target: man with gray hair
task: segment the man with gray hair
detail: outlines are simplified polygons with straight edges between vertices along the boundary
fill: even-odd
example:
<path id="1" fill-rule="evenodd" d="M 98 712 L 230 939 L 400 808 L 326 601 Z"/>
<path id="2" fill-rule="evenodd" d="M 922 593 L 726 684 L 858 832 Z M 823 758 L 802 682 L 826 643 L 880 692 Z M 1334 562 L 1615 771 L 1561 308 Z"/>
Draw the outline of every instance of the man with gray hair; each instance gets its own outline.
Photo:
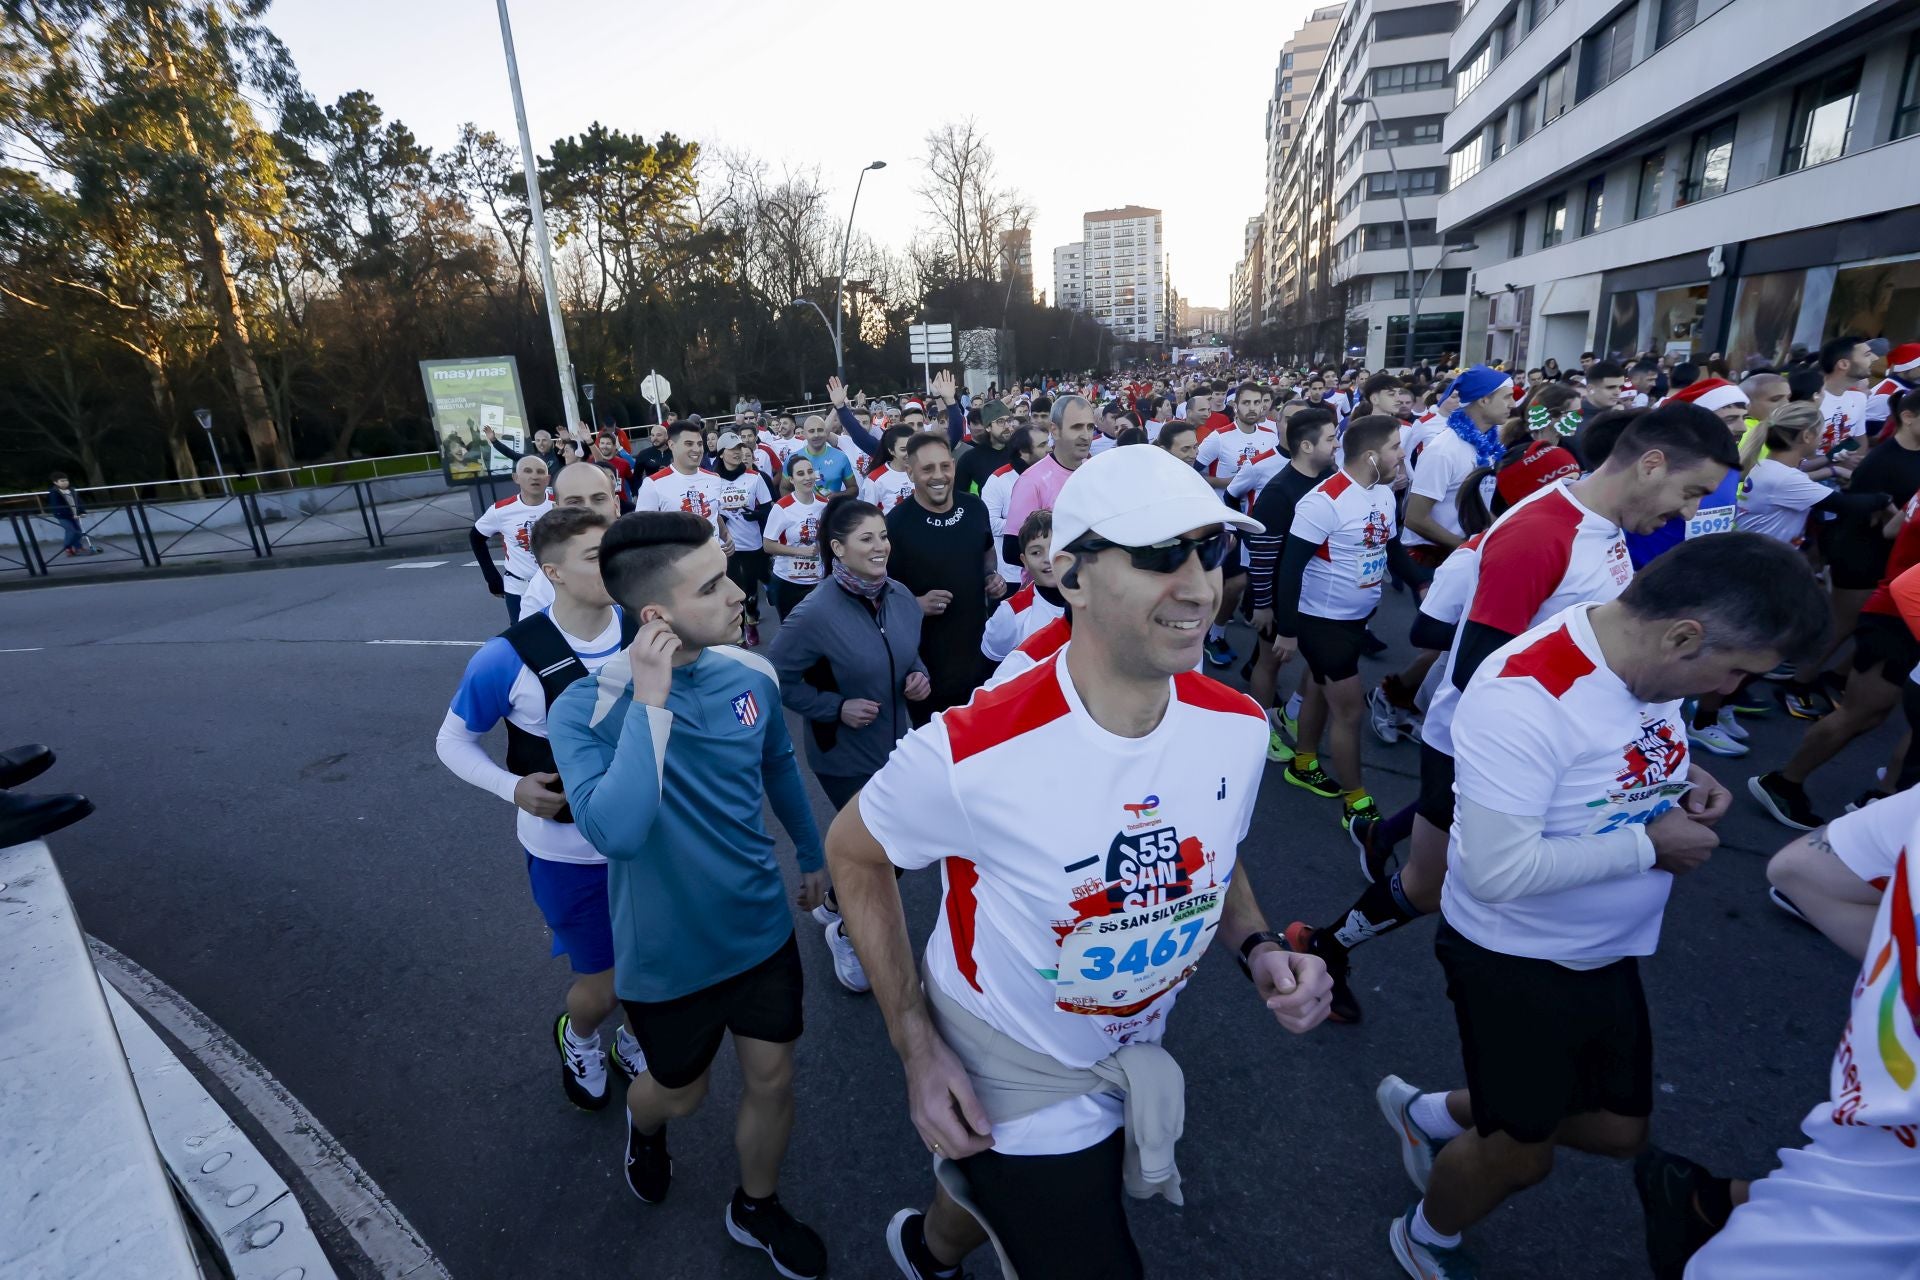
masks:
<path id="1" fill-rule="evenodd" d="M 1071 394 L 1054 399 L 1050 414 L 1053 445 L 1050 454 L 1029 467 L 1015 484 L 1009 503 L 1005 528 L 1017 532 L 1003 535 L 1002 558 L 1013 564 L 1021 563 L 1017 531 L 1034 510 L 1050 510 L 1069 477 L 1091 456 L 1098 414 L 1090 401 L 1081 395 Z"/>

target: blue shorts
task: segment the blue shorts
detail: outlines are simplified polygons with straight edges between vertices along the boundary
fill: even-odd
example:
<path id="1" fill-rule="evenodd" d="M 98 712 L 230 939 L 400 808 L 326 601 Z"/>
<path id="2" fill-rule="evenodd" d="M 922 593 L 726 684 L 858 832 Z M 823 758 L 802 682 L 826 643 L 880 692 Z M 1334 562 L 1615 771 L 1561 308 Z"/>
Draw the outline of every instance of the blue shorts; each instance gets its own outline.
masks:
<path id="1" fill-rule="evenodd" d="M 570 863 L 539 858 L 527 853 L 527 868 L 533 896 L 553 936 L 551 955 L 568 955 L 573 973 L 592 974 L 612 969 L 615 961 L 607 890 L 608 874 L 607 865 Z"/>

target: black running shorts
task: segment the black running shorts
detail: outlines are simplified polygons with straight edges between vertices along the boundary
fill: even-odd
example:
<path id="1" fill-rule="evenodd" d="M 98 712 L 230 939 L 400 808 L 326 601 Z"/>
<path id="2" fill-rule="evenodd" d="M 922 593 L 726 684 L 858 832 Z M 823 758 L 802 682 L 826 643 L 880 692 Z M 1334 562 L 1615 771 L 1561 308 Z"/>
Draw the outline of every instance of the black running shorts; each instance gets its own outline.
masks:
<path id="1" fill-rule="evenodd" d="M 1454 814 L 1455 759 L 1450 755 L 1422 742 L 1419 749 L 1420 785 L 1416 801 L 1416 813 L 1444 833 L 1450 830 Z"/>
<path id="2" fill-rule="evenodd" d="M 1623 1117 L 1647 1117 L 1652 1107 L 1651 1026 L 1635 957 L 1629 957 L 1593 970 L 1574 970 L 1548 960 L 1513 956 L 1484 949 L 1441 921 L 1434 948 L 1447 978 L 1447 994 L 1455 1009 L 1475 1129 L 1485 1137 L 1503 1131 L 1521 1143 L 1546 1143 L 1567 1116 L 1605 1111 Z"/>
<path id="3" fill-rule="evenodd" d="M 662 1088 L 679 1089 L 692 1085 L 707 1072 L 726 1034 L 774 1043 L 797 1041 L 803 1030 L 803 974 L 797 942 L 792 934 L 772 956 L 747 970 L 707 988 L 668 1001 L 648 1003 L 622 1000 L 636 1039 L 646 1055 L 649 1073 Z"/>
<path id="4" fill-rule="evenodd" d="M 1296 625 L 1298 648 L 1315 683 L 1324 684 L 1357 677 L 1365 639 L 1366 619 L 1337 620 L 1322 618 L 1302 612 L 1297 615 Z"/>
<path id="5" fill-rule="evenodd" d="M 1092 1146 L 1066 1155 L 1008 1156 L 991 1149 L 957 1161 L 975 1201 L 1019 1276 L 1061 1280 L 1137 1280 L 1145 1275 L 1142 1259 L 1129 1231 L 1124 1206 L 1123 1170 L 1124 1129 Z"/>
<path id="6" fill-rule="evenodd" d="M 1902 619 L 1891 615 L 1863 612 L 1858 619 L 1854 635 L 1855 646 L 1852 664 L 1854 672 L 1868 672 L 1881 667 L 1883 680 L 1897 688 L 1903 688 L 1920 657 L 1920 643 Z"/>

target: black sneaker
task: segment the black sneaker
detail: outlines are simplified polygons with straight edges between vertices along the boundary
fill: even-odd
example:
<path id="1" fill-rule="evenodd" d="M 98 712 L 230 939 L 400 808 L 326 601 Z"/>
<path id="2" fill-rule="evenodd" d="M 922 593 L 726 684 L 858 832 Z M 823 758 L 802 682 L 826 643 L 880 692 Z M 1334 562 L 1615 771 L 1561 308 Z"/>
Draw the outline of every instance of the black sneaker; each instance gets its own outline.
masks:
<path id="1" fill-rule="evenodd" d="M 1351 988 L 1349 980 L 1351 971 L 1350 957 L 1343 948 L 1331 947 L 1323 948 L 1315 945 L 1319 931 L 1296 920 L 1289 925 L 1284 934 L 1289 947 L 1297 952 L 1318 956 L 1326 964 L 1332 987 L 1328 1017 L 1333 1021 L 1343 1023 L 1357 1023 L 1362 1020 L 1362 1010 Z"/>
<path id="2" fill-rule="evenodd" d="M 1210 637 L 1205 640 L 1203 646 L 1206 661 L 1217 667 L 1228 667 L 1239 655 L 1228 640 L 1223 636 L 1217 639 Z"/>
<path id="3" fill-rule="evenodd" d="M 1845 812 L 1850 813 L 1858 812 L 1876 801 L 1888 798 L 1889 793 L 1876 785 L 1863 791 L 1845 805 Z"/>
<path id="4" fill-rule="evenodd" d="M 766 1251 L 778 1273 L 790 1280 L 814 1280 L 825 1273 L 828 1261 L 824 1244 L 817 1233 L 794 1218 L 779 1201 L 778 1196 L 771 1196 L 754 1207 L 749 1208 L 743 1190 L 737 1189 L 726 1210 L 725 1221 L 728 1233 L 738 1244 Z"/>
<path id="5" fill-rule="evenodd" d="M 1747 785 L 1750 793 L 1775 820 L 1790 828 L 1801 831 L 1812 831 L 1824 825 L 1824 821 L 1812 809 L 1803 787 L 1786 779 L 1778 771 L 1750 778 Z"/>
<path id="6" fill-rule="evenodd" d="M 670 1188 L 672 1175 L 672 1160 L 666 1144 L 666 1124 L 650 1137 L 641 1135 L 629 1118 L 625 1159 L 625 1174 L 630 1189 L 645 1204 L 658 1204 L 664 1200 Z"/>
<path id="7" fill-rule="evenodd" d="M 1648 1259 L 1656 1280 L 1680 1280 L 1692 1255 L 1716 1232 L 1695 1209 L 1695 1195 L 1714 1179 L 1708 1170 L 1683 1157 L 1650 1146 L 1636 1157 L 1633 1167 L 1634 1186 L 1643 1208 Z"/>
<path id="8" fill-rule="evenodd" d="M 889 1223 L 886 1232 L 888 1250 L 902 1276 L 909 1280 L 967 1280 L 959 1264 L 941 1270 L 925 1242 L 924 1231 L 925 1215 L 918 1210 L 907 1208 L 898 1211 Z"/>
<path id="9" fill-rule="evenodd" d="M 1377 883 L 1389 876 L 1396 861 L 1392 844 L 1379 835 L 1382 819 L 1375 815 L 1360 814 L 1354 817 L 1348 827 L 1348 833 L 1360 856 L 1359 861 L 1363 876 L 1369 884 Z"/>

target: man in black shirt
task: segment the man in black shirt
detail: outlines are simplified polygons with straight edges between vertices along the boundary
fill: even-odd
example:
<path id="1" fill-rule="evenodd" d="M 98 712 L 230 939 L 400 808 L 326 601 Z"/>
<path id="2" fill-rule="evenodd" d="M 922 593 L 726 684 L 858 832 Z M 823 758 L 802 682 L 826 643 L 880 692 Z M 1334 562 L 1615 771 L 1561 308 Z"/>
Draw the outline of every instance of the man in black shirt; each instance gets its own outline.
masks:
<path id="1" fill-rule="evenodd" d="M 972 447 L 956 462 L 956 486 L 962 495 L 977 495 L 994 472 L 1011 461 L 1009 440 L 1015 428 L 1022 424 L 1011 414 L 1001 414 L 974 431 Z"/>
<path id="2" fill-rule="evenodd" d="M 667 440 L 667 425 L 656 423 L 649 428 L 648 444 L 633 451 L 633 467 L 634 485 L 637 490 L 640 481 L 664 467 L 671 466 L 672 459 Z"/>
<path id="3" fill-rule="evenodd" d="M 955 494 L 955 465 L 950 444 L 943 437 L 923 432 L 915 435 L 908 445 L 908 468 L 914 487 L 911 498 L 898 504 L 886 518 L 891 550 L 888 575 L 908 587 L 918 599 L 923 615 L 920 652 L 932 682 L 932 697 L 909 705 L 916 726 L 926 724 L 935 712 L 966 702 L 982 673 L 981 643 L 988 615 L 988 602 L 1006 594 L 1006 585 L 996 570 L 989 512 L 979 496 Z"/>
<path id="4" fill-rule="evenodd" d="M 1265 533 L 1248 536 L 1249 578 L 1253 624 L 1261 639 L 1249 681 L 1249 692 L 1265 708 L 1277 707 L 1277 677 L 1281 663 L 1273 648 L 1275 575 L 1279 553 L 1291 528 L 1296 504 L 1333 470 L 1338 437 L 1336 417 L 1330 408 L 1316 404 L 1298 410 L 1286 420 L 1286 439 L 1290 462 L 1260 491 L 1251 514 L 1265 526 Z M 1321 687 L 1308 680 L 1302 684 L 1302 719 L 1307 718 L 1310 703 L 1313 716 L 1324 718 L 1324 694 Z M 1270 732 L 1268 754 L 1270 761 L 1291 760 L 1293 749 L 1285 743 L 1269 709 Z"/>

